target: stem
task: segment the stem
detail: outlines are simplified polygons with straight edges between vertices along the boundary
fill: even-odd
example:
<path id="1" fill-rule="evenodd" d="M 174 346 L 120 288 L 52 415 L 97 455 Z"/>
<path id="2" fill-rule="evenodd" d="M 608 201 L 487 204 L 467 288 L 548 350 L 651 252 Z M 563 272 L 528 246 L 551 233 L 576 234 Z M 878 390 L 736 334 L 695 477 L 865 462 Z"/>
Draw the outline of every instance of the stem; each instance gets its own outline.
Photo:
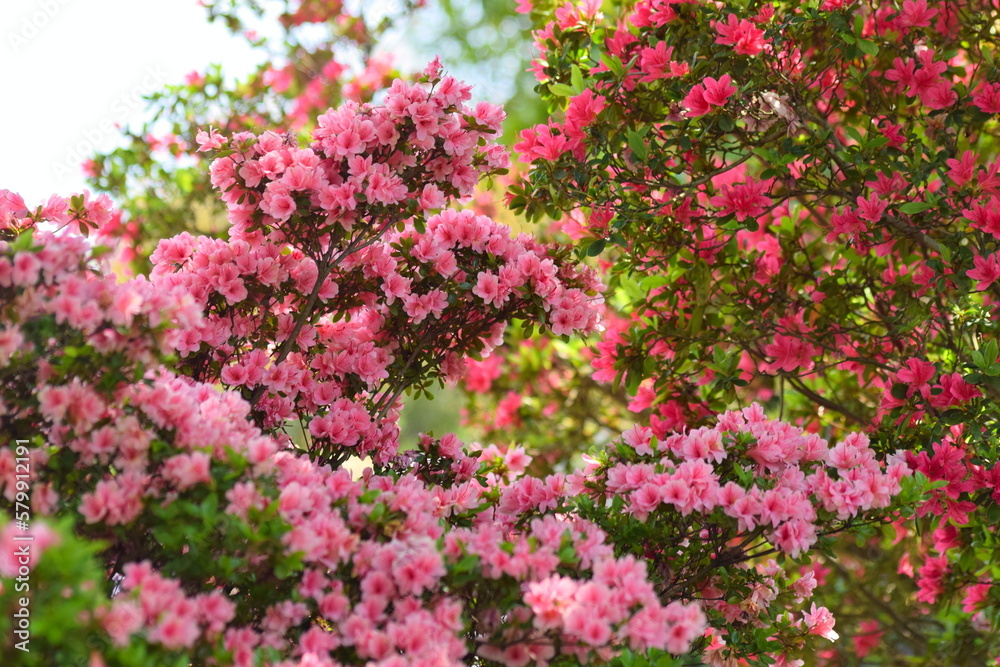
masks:
<path id="1" fill-rule="evenodd" d="M 828 409 L 832 410 L 841 414 L 851 421 L 867 428 L 871 423 L 865 418 L 842 405 L 829 400 L 810 389 L 799 379 L 788 375 L 788 382 L 800 393 L 814 402 Z"/>

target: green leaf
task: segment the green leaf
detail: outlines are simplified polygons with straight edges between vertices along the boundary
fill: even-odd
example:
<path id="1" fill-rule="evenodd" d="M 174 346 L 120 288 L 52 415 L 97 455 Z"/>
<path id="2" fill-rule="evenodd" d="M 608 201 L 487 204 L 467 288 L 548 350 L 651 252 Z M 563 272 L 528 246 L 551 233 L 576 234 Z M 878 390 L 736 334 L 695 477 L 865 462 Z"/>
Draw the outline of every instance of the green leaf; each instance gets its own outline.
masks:
<path id="1" fill-rule="evenodd" d="M 857 43 L 858 48 L 863 52 L 868 55 L 873 56 L 877 55 L 879 51 L 879 47 L 875 43 L 868 40 L 859 40 Z"/>
<path id="2" fill-rule="evenodd" d="M 112 252 L 112 248 L 104 245 L 96 245 L 91 251 L 91 256 L 96 259 L 105 255 Z"/>
<path id="3" fill-rule="evenodd" d="M 653 275 L 642 279 L 640 282 L 640 286 L 643 291 L 648 292 L 659 287 L 669 284 L 671 281 L 667 276 L 661 275 Z"/>
<path id="4" fill-rule="evenodd" d="M 694 309 L 689 322 L 689 332 L 692 337 L 696 337 L 701 333 L 705 308 L 703 304 Z"/>
<path id="5" fill-rule="evenodd" d="M 559 97 L 570 97 L 576 95 L 578 92 L 571 87 L 565 84 L 557 83 L 551 83 L 548 87 L 552 94 Z"/>
<path id="6" fill-rule="evenodd" d="M 668 654 L 664 654 L 657 659 L 656 663 L 656 667 L 675 667 L 680 664 L 679 659 L 672 656 Z"/>
<path id="7" fill-rule="evenodd" d="M 465 572 L 469 572 L 475 569 L 479 563 L 479 556 L 471 554 L 468 554 L 461 559 L 454 565 L 453 570 L 458 573 Z"/>
<path id="8" fill-rule="evenodd" d="M 558 555 L 561 562 L 571 564 L 578 562 L 579 559 L 573 546 L 569 545 L 564 547 L 560 550 Z"/>
<path id="9" fill-rule="evenodd" d="M 586 252 L 587 256 L 591 257 L 595 257 L 601 254 L 604 250 L 606 246 L 606 241 L 603 239 L 597 239 L 589 245 Z"/>
<path id="10" fill-rule="evenodd" d="M 577 93 L 583 92 L 584 88 L 583 77 L 580 69 L 577 65 L 573 65 L 571 69 L 571 80 L 572 86 Z"/>
<path id="11" fill-rule="evenodd" d="M 621 78 L 624 70 L 622 61 L 616 56 L 602 53 L 601 58 L 602 63 L 618 78 Z"/>
<path id="12" fill-rule="evenodd" d="M 922 202 L 909 202 L 898 207 L 900 212 L 908 215 L 915 214 L 933 207 L 934 203 Z"/>
<path id="13" fill-rule="evenodd" d="M 995 363 L 1000 355 L 1000 345 L 996 339 L 990 339 L 985 345 L 982 351 L 983 356 L 986 363 L 991 364 Z"/>
<path id="14" fill-rule="evenodd" d="M 628 140 L 629 146 L 639 160 L 644 161 L 648 155 L 648 147 L 643 137 L 639 132 L 633 131 L 628 131 Z"/>
<path id="15" fill-rule="evenodd" d="M 965 414 L 963 410 L 955 409 L 951 409 L 944 412 L 941 416 L 942 421 L 947 424 L 955 424 L 962 423 L 965 419 Z"/>
<path id="16" fill-rule="evenodd" d="M 33 230 L 29 228 L 20 233 L 16 239 L 11 244 L 11 249 L 13 252 L 28 251 L 33 245 Z"/>

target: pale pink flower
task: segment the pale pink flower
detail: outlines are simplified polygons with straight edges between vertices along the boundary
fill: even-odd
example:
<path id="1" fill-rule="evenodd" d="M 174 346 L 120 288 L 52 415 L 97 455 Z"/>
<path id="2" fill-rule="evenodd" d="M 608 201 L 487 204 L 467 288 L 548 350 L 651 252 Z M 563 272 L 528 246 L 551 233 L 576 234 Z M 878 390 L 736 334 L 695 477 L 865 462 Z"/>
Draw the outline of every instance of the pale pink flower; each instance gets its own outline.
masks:
<path id="1" fill-rule="evenodd" d="M 839 638 L 839 634 L 834 631 L 835 619 L 832 613 L 825 607 L 818 607 L 813 603 L 809 612 L 803 612 L 803 619 L 810 634 L 821 636 L 831 641 L 835 641 Z"/>

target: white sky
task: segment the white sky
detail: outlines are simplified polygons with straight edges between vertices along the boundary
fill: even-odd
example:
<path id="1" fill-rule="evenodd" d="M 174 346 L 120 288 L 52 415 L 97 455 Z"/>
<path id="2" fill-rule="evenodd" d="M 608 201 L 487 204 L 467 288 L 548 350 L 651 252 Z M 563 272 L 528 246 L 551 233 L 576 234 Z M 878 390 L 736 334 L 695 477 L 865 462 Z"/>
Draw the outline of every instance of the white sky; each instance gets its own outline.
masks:
<path id="1" fill-rule="evenodd" d="M 257 58 L 242 41 L 231 36 L 222 25 L 207 23 L 207 13 L 192 0 L 1 0 L 0 11 L 0 188 L 20 193 L 30 208 L 55 193 L 66 196 L 82 191 L 85 181 L 74 153 L 88 157 L 88 143 L 106 151 L 116 145 L 117 135 L 111 125 L 141 120 L 145 104 L 139 97 L 170 83 L 180 83 L 186 73 L 220 61 L 228 74 L 245 74 L 254 68 Z"/>

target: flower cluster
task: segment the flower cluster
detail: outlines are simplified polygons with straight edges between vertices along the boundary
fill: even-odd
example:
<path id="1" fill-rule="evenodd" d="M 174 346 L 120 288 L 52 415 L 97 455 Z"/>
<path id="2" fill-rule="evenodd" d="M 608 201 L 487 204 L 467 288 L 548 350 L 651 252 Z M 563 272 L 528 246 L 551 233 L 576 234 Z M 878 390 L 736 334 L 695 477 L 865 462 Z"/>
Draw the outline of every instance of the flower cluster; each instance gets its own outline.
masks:
<path id="1" fill-rule="evenodd" d="M 8 298 L 0 315 L 8 340 L 0 376 L 1 402 L 16 428 L 0 446 L 0 471 L 13 466 L 13 441 L 24 430 L 43 435 L 31 443 L 32 490 L 40 546 L 31 568 L 46 568 L 45 555 L 69 534 L 46 531 L 43 516 L 71 517 L 78 535 L 108 544 L 97 579 L 85 578 L 67 590 L 90 591 L 107 586 L 112 598 L 80 598 L 81 612 L 70 634 L 104 632 L 112 644 L 92 662 L 146 659 L 214 660 L 230 664 L 437 663 L 458 666 L 470 652 L 515 667 L 531 656 L 546 660 L 567 653 L 586 661 L 624 646 L 685 652 L 705 628 L 697 605 L 658 599 L 635 558 L 617 559 L 599 526 L 578 517 L 532 511 L 526 522 L 498 507 L 506 488 L 522 482 L 529 459 L 522 450 L 465 446 L 454 437 L 424 441 L 424 450 L 447 462 L 437 480 L 421 479 L 432 466 L 393 458 L 395 471 L 353 478 L 347 470 L 318 464 L 252 423 L 253 407 L 240 395 L 170 371 L 161 364 L 175 350 L 193 356 L 192 338 L 219 328 L 216 308 L 235 306 L 301 279 L 302 253 L 271 253 L 274 243 L 178 238 L 161 244 L 154 278 L 119 282 L 99 270 L 93 249 L 72 229 L 59 234 L 31 230 L 0 248 L 0 264 L 20 269 L 0 284 Z M 546 250 L 528 237 L 510 238 L 508 231 L 480 215 L 447 213 L 429 218 L 424 234 L 409 227 L 348 256 L 337 270 L 380 291 L 378 297 L 361 297 L 350 323 L 329 315 L 297 335 L 315 363 L 303 366 L 301 352 L 284 363 L 268 360 L 266 348 L 250 349 L 252 312 L 211 344 L 243 360 L 226 368 L 226 380 L 246 389 L 267 383 L 273 395 L 296 396 L 305 372 L 327 374 L 310 390 L 313 435 L 347 446 L 372 419 L 368 409 L 339 395 L 350 386 L 380 380 L 379 359 L 368 362 L 351 346 L 371 343 L 377 322 L 398 317 L 422 323 L 448 314 L 449 300 L 421 315 L 416 267 L 442 281 L 473 265 L 497 277 L 489 293 L 463 276 L 476 308 L 502 310 L 521 288 L 538 295 L 568 330 L 595 326 L 581 290 L 564 286 L 563 279 L 596 287 L 546 256 Z M 536 596 L 555 581 L 572 589 L 577 608 L 555 613 Z M 599 603 L 602 615 L 584 619 L 578 609 Z M 281 341 L 294 339 L 278 316 L 274 324 Z M 247 277 L 241 294 L 230 283 Z M 14 589 L 3 583 L 0 600 Z M 54 615 L 63 604 L 45 605 Z M 39 632 L 40 643 L 56 636 Z"/>
<path id="2" fill-rule="evenodd" d="M 431 68 L 428 86 L 395 83 L 380 106 L 347 104 L 320 117 L 311 148 L 298 148 L 278 133 L 224 137 L 212 131 L 201 134 L 202 149 L 218 151 L 211 171 L 233 225 L 229 242 L 184 234 L 162 241 L 153 255 L 152 284 L 167 289 L 181 288 L 194 296 L 207 315 L 201 325 L 186 329 L 179 347 L 192 376 L 242 390 L 269 428 L 295 416 L 303 420 L 312 439 L 310 453 L 327 462 L 343 461 L 349 455 L 371 455 L 383 463 L 396 454 L 396 401 L 407 387 L 437 377 L 450 381 L 462 376 L 467 357 L 486 357 L 502 338 L 505 323 L 515 318 L 533 321 L 541 316 L 555 335 L 596 330 L 600 283 L 590 271 L 565 265 L 566 250 L 543 246 L 525 234 L 512 238 L 510 230 L 484 216 L 442 209 L 453 199 L 468 196 L 482 174 L 495 172 L 507 162 L 503 151 L 486 140 L 499 130 L 503 112 L 487 102 L 468 109 L 469 88 Z"/>
<path id="3" fill-rule="evenodd" d="M 362 227 L 373 228 L 398 222 L 409 214 L 443 208 L 448 199 L 469 196 L 481 176 L 505 168 L 508 161 L 504 149 L 487 141 L 500 131 L 504 113 L 498 106 L 482 102 L 471 108 L 464 105 L 471 97 L 470 87 L 436 71 L 428 86 L 395 81 L 380 105 L 361 104 L 351 101 L 318 117 L 311 148 L 299 148 L 281 135 L 269 131 L 258 137 L 244 132 L 227 139 L 214 130 L 199 133 L 199 151 L 219 151 L 212 165 L 212 182 L 228 207 L 233 238 L 246 238 L 261 226 L 283 229 L 285 239 L 315 242 L 339 228 L 349 231 L 359 222 Z"/>
<path id="4" fill-rule="evenodd" d="M 895 461 L 883 470 L 864 434 L 852 434 L 832 448 L 818 436 L 788 424 L 767 419 L 757 404 L 745 409 L 720 415 L 714 428 L 704 427 L 654 440 L 652 428 L 636 427 L 624 434 L 622 442 L 640 458 L 635 462 L 610 462 L 587 475 L 572 478 L 573 490 L 627 498 L 626 511 L 641 520 L 661 511 L 675 512 L 696 522 L 718 509 L 736 525 L 731 537 L 753 533 L 758 528 L 766 529 L 768 540 L 781 551 L 795 556 L 807 550 L 816 542 L 818 525 L 830 520 L 845 521 L 872 509 L 885 508 L 900 490 L 900 480 L 911 472 L 905 462 Z M 752 484 L 741 483 L 740 471 L 752 471 Z"/>

